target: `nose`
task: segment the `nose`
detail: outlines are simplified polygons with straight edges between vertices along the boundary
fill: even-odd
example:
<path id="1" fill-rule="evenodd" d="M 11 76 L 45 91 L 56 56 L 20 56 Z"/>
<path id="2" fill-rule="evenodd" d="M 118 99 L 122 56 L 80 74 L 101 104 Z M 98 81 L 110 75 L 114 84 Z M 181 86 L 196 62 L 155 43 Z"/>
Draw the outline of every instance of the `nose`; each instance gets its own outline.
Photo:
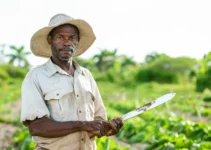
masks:
<path id="1" fill-rule="evenodd" d="M 73 44 L 71 40 L 69 39 L 64 39 L 63 44 L 65 46 L 71 46 Z"/>

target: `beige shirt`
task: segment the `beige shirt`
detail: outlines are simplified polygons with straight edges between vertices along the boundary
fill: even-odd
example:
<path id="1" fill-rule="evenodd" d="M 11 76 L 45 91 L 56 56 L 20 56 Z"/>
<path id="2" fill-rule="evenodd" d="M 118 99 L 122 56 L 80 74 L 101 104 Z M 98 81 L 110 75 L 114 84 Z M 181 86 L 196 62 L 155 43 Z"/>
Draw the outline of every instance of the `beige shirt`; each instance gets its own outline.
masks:
<path id="1" fill-rule="evenodd" d="M 21 121 L 29 120 L 33 120 L 37 117 L 38 118 L 45 116 L 51 119 L 59 122 L 80 120 L 81 121 L 92 121 L 98 119 L 106 119 L 106 113 L 105 108 L 100 95 L 97 85 L 90 72 L 86 69 L 80 66 L 75 62 L 76 69 L 74 73 L 74 77 L 69 75 L 63 70 L 49 59 L 48 62 L 33 69 L 29 72 L 23 82 L 22 87 L 22 100 L 21 117 Z M 63 137 L 53 138 L 47 138 L 35 136 L 33 137 L 33 141 L 37 143 L 41 147 L 52 150 L 92 150 L 96 149 L 96 144 L 94 138 L 90 139 L 86 131 L 81 132 L 76 132 Z"/>

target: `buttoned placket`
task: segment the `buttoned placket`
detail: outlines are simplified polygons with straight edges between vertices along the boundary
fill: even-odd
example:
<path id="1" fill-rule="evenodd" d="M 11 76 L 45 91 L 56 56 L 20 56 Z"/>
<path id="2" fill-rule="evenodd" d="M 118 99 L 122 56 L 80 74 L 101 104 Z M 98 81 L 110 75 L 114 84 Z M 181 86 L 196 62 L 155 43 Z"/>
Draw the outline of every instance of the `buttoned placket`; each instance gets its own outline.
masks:
<path id="1" fill-rule="evenodd" d="M 80 107 L 80 102 L 79 98 L 80 100 L 79 90 L 77 86 L 77 82 L 78 78 L 79 75 L 77 71 L 74 72 L 74 76 L 70 75 L 67 73 L 63 71 L 60 72 L 60 73 L 68 76 L 74 80 L 72 82 L 70 81 L 72 85 L 76 101 L 76 105 L 77 109 L 76 107 L 78 118 L 80 120 L 84 118 L 82 118 L 83 116 L 83 112 Z M 84 147 L 85 141 L 85 137 L 83 133 L 81 131 L 80 138 L 81 148 L 80 148 L 81 150 L 85 148 L 82 147 Z"/>
<path id="2" fill-rule="evenodd" d="M 77 71 L 75 71 L 73 80 L 74 88 L 75 97 L 76 101 L 77 109 L 78 119 L 81 120 L 83 119 L 83 111 L 80 106 L 80 97 L 81 99 L 80 93 L 80 89 L 78 89 L 78 83 L 77 83 L 79 79 L 78 79 L 80 75 Z"/>
<path id="3" fill-rule="evenodd" d="M 81 99 L 80 94 L 80 90 L 77 85 L 79 84 L 77 83 L 79 79 L 80 74 L 76 71 L 74 73 L 73 82 L 74 92 L 76 101 L 76 105 L 77 109 L 76 107 L 78 118 L 79 120 L 83 120 L 83 110 L 81 110 L 80 105 L 80 97 Z M 81 132 L 80 137 L 80 144 L 81 142 L 80 146 L 81 145 L 80 149 L 82 150 L 86 141 L 85 142 L 85 137 L 83 133 L 84 132 Z"/>

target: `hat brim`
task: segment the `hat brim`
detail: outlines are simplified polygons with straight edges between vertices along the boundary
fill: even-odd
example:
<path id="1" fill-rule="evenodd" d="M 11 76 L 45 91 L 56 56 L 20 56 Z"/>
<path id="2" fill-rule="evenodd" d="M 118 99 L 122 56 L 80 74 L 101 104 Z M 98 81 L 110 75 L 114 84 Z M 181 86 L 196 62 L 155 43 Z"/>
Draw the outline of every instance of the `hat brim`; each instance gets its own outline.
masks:
<path id="1" fill-rule="evenodd" d="M 32 36 L 30 45 L 32 53 L 37 56 L 48 58 L 52 56 L 51 47 L 47 41 L 47 37 L 50 31 L 54 28 L 59 26 L 63 24 L 70 24 L 74 25 L 79 29 L 80 39 L 75 53 L 73 57 L 74 57 L 78 56 L 82 54 L 92 45 L 96 38 L 94 33 L 91 27 L 86 21 L 79 19 L 75 19 L 70 21 L 64 22 L 56 26 L 45 27 L 39 30 Z"/>

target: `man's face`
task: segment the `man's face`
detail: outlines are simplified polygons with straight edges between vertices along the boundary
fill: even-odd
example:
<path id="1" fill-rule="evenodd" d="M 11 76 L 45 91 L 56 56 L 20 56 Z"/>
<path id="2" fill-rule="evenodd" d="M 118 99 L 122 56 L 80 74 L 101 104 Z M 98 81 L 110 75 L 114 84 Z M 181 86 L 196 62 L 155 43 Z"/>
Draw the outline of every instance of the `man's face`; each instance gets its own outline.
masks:
<path id="1" fill-rule="evenodd" d="M 66 24 L 58 27 L 54 28 L 50 35 L 48 37 L 48 41 L 51 46 L 52 52 L 53 57 L 57 57 L 59 59 L 63 61 L 68 61 L 71 59 L 75 52 L 78 44 L 79 38 L 79 32 L 77 28 L 68 24 Z"/>

